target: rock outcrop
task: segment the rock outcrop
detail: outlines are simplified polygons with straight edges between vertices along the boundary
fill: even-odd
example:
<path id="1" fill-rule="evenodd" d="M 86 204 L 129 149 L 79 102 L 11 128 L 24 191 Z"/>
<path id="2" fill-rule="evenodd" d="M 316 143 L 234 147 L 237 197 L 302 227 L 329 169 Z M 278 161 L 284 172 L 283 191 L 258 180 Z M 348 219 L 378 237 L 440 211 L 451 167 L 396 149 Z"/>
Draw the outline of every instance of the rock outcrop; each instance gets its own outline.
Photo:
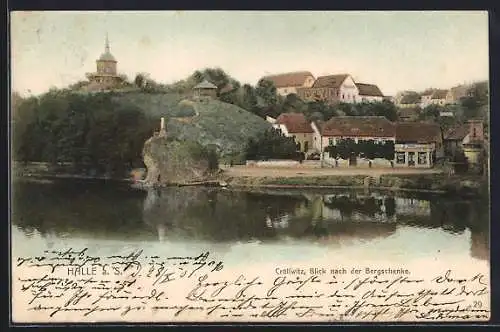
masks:
<path id="1" fill-rule="evenodd" d="M 210 163 L 208 150 L 195 141 L 183 141 L 170 138 L 164 135 L 155 135 L 145 142 L 143 150 L 143 161 L 147 168 L 147 174 L 144 182 L 145 186 L 187 184 L 194 182 L 211 180 L 217 169 Z"/>

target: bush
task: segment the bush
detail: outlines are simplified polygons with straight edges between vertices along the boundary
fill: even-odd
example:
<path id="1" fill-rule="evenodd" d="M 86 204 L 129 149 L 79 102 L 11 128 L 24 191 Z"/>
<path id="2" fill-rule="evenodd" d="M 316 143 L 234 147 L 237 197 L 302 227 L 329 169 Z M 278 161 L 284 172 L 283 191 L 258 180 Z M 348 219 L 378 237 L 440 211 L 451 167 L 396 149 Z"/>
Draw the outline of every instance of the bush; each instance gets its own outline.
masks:
<path id="1" fill-rule="evenodd" d="M 294 159 L 298 160 L 302 159 L 302 156 L 297 154 L 297 148 L 294 139 L 291 137 L 286 137 L 272 127 L 271 129 L 265 131 L 263 135 L 257 139 L 249 139 L 245 149 L 245 155 L 247 160 L 257 160 L 280 159 Z"/>

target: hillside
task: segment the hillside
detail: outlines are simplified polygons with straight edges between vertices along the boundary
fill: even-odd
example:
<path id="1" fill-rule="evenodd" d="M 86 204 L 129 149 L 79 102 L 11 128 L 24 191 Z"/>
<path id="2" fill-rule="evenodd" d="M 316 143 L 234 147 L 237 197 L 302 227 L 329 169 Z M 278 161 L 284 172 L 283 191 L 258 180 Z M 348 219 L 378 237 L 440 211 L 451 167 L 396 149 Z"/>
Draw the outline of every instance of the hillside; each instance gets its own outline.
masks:
<path id="1" fill-rule="evenodd" d="M 159 127 L 161 117 L 167 117 L 167 131 L 170 136 L 182 140 L 193 140 L 205 146 L 211 144 L 217 145 L 220 155 L 226 155 L 241 152 L 243 146 L 250 137 L 256 137 L 271 125 L 263 119 L 235 105 L 215 100 L 207 102 L 194 102 L 186 100 L 179 94 L 164 94 L 130 93 L 113 97 L 120 104 L 131 104 L 143 110 L 146 115 L 158 121 Z"/>

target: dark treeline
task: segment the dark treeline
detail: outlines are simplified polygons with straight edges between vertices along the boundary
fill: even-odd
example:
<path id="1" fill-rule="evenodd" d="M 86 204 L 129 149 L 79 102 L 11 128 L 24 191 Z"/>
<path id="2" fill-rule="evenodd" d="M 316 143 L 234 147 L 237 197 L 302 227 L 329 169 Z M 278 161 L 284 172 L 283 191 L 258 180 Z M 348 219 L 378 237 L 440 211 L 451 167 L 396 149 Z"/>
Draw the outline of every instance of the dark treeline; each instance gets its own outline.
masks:
<path id="1" fill-rule="evenodd" d="M 31 97 L 18 102 L 12 116 L 12 151 L 15 160 L 26 162 L 48 162 L 54 165 L 64 163 L 70 163 L 75 169 L 97 173 L 116 174 L 143 164 L 141 153 L 145 140 L 151 137 L 155 124 L 141 110 L 132 106 L 124 106 L 113 101 L 109 94 L 99 94 L 87 95 L 77 94 L 64 90 L 54 90 L 39 97 Z"/>

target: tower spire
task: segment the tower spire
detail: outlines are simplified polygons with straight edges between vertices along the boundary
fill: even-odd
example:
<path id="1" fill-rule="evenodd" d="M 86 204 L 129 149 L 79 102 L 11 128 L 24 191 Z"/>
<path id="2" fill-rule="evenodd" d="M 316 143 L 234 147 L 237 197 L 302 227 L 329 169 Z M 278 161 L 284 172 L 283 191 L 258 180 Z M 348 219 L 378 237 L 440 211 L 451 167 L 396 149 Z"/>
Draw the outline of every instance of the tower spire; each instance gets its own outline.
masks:
<path id="1" fill-rule="evenodd" d="M 106 53 L 110 53 L 110 49 L 109 42 L 108 34 L 106 31 L 105 46 L 105 51 Z"/>

